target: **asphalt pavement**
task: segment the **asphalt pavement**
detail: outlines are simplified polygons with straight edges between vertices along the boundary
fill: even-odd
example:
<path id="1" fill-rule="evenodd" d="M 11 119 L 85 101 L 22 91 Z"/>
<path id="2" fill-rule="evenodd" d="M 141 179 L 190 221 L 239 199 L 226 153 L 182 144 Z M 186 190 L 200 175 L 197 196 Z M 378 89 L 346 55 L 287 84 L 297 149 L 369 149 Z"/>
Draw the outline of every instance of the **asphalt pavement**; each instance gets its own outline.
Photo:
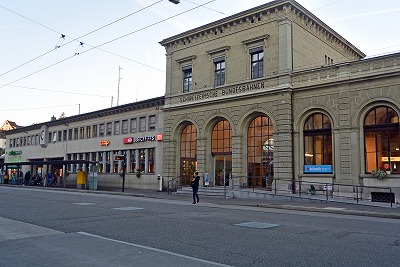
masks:
<path id="1" fill-rule="evenodd" d="M 374 205 L 359 203 L 346 203 L 333 201 L 302 199 L 294 199 L 292 198 L 287 200 L 283 199 L 270 200 L 245 198 L 229 198 L 205 196 L 200 195 L 200 203 L 208 203 L 220 205 L 227 205 L 248 206 L 269 208 L 304 211 L 331 213 L 348 215 L 365 216 L 387 218 L 400 219 L 400 204 L 393 204 L 391 208 L 390 203 L 375 203 Z M 93 190 L 69 188 L 51 187 L 34 187 L 46 190 L 57 190 L 74 191 L 95 194 L 114 194 L 149 198 L 166 199 L 187 202 L 192 204 L 192 195 L 178 195 L 171 192 L 153 190 L 133 189 L 129 189 L 125 188 L 123 193 L 121 188 L 100 188 Z M 22 185 L 8 185 L 0 184 L 0 186 L 14 186 L 19 187 Z"/>

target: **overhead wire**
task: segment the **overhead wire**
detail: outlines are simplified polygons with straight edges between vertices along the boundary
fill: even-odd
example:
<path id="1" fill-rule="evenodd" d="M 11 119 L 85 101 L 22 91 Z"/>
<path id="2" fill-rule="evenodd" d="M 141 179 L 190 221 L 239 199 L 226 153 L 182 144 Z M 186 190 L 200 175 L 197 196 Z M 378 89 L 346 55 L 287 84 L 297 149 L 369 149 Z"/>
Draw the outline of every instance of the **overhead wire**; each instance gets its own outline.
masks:
<path id="1" fill-rule="evenodd" d="M 0 8 L 2 8 L 8 11 L 24 18 L 32 22 L 61 35 L 61 39 L 67 37 L 71 39 L 70 41 L 64 44 L 56 45 L 55 48 L 48 51 L 12 69 L 0 74 L 0 77 L 15 70 L 32 62 L 56 50 L 57 49 L 67 45 L 75 41 L 81 42 L 80 43 L 80 47 L 83 43 L 80 41 L 80 39 L 96 32 L 109 26 L 129 17 L 140 12 L 153 6 L 163 1 L 164 0 L 160 0 L 158 1 L 153 3 L 136 11 L 107 24 L 96 29 L 79 37 L 75 38 L 68 36 L 45 25 L 29 18 L 12 10 L 0 5 Z M 113 53 L 109 53 L 111 54 L 118 55 L 114 53 Z M 107 52 L 109 51 L 102 50 L 102 51 Z"/>
<path id="2" fill-rule="evenodd" d="M 187 10 L 174 15 L 167 18 L 154 23 L 131 32 L 106 42 L 96 46 L 92 46 L 92 48 L 90 48 L 79 53 L 79 55 L 93 50 L 105 45 L 121 39 L 136 33 L 154 26 L 171 19 L 176 17 L 194 10 L 208 4 L 216 1 L 217 0 L 212 0 L 205 3 Z M 0 89 L 4 87 L 12 84 L 18 81 L 19 81 L 36 74 L 52 67 L 68 60 L 78 55 L 75 54 L 71 56 L 54 63 L 34 72 L 24 76 L 6 84 L 3 84 L 0 88 Z"/>
<path id="3" fill-rule="evenodd" d="M 112 96 L 101 95 L 91 94 L 86 93 L 82 93 L 66 91 L 62 91 L 47 89 L 31 87 L 23 86 L 11 85 L 9 85 L 7 86 L 20 88 L 34 90 L 39 91 L 52 92 L 56 93 L 69 94 L 85 96 L 100 97 L 108 98 Z"/>

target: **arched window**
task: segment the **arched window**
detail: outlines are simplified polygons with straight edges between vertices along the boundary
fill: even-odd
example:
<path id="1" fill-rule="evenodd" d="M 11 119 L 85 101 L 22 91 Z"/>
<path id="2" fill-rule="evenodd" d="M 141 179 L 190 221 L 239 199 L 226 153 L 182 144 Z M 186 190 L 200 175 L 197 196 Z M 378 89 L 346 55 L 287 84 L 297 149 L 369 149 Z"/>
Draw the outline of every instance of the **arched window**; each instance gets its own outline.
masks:
<path id="1" fill-rule="evenodd" d="M 365 159 L 365 169 L 366 173 L 370 173 L 372 170 L 379 169 L 390 171 L 394 173 L 400 173 L 400 140 L 399 117 L 395 111 L 389 107 L 384 106 L 380 106 L 369 111 L 364 120 Z"/>
<path id="2" fill-rule="evenodd" d="M 247 146 L 248 186 L 264 186 L 270 185 L 269 180 L 272 184 L 273 174 L 273 156 L 274 140 L 272 135 L 273 127 L 270 119 L 265 116 L 258 116 L 250 124 L 248 128 L 247 139 Z"/>
<path id="3" fill-rule="evenodd" d="M 230 124 L 227 120 L 222 120 L 213 128 L 212 135 L 212 155 L 223 154 L 231 154 L 232 152 L 232 140 L 231 136 L 232 132 Z"/>
<path id="4" fill-rule="evenodd" d="M 180 148 L 180 169 L 181 177 L 180 184 L 185 185 L 190 184 L 190 180 L 193 176 L 193 175 L 197 168 L 197 131 L 196 127 L 192 124 L 188 124 L 183 130 L 181 135 Z"/>
<path id="5" fill-rule="evenodd" d="M 304 127 L 303 131 L 304 141 L 304 173 L 332 173 L 332 132 L 330 119 L 325 115 L 321 113 L 316 113 L 309 116 L 306 121 Z M 317 169 L 310 165 L 319 165 Z"/>

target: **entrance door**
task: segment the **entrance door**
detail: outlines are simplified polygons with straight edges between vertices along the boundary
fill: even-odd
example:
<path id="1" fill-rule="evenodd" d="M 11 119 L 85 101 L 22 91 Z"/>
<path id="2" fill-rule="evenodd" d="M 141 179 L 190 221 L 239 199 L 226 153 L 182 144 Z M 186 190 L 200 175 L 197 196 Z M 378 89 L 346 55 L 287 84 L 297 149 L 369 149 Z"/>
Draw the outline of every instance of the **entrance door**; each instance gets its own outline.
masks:
<path id="1" fill-rule="evenodd" d="M 224 185 L 228 186 L 232 182 L 230 181 L 232 170 L 232 156 L 230 155 L 216 155 L 218 156 L 214 156 L 214 178 L 215 176 L 214 182 L 214 186 L 224 186 Z"/>

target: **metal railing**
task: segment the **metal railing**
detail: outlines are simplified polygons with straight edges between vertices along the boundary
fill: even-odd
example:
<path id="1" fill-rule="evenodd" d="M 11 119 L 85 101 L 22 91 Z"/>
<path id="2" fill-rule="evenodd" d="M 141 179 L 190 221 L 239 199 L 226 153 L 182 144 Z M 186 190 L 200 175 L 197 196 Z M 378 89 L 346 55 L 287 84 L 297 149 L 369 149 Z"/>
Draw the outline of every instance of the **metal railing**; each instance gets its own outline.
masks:
<path id="1" fill-rule="evenodd" d="M 182 188 L 182 184 L 181 186 L 179 182 L 181 177 L 182 176 L 178 176 L 173 178 L 169 180 L 168 179 L 167 188 L 167 192 L 169 195 L 170 191 L 176 191 L 176 190 L 178 186 Z"/>
<path id="2" fill-rule="evenodd" d="M 327 201 L 348 202 L 352 202 L 359 204 L 368 202 L 380 202 L 389 203 L 392 208 L 395 201 L 395 193 L 400 193 L 400 187 L 381 187 L 356 185 L 340 183 L 319 182 L 314 180 L 305 180 L 279 179 L 268 177 L 264 178 L 243 176 L 241 177 L 231 177 L 231 186 L 228 186 L 233 190 L 244 190 L 266 194 L 298 196 L 299 198 L 318 199 Z"/>

